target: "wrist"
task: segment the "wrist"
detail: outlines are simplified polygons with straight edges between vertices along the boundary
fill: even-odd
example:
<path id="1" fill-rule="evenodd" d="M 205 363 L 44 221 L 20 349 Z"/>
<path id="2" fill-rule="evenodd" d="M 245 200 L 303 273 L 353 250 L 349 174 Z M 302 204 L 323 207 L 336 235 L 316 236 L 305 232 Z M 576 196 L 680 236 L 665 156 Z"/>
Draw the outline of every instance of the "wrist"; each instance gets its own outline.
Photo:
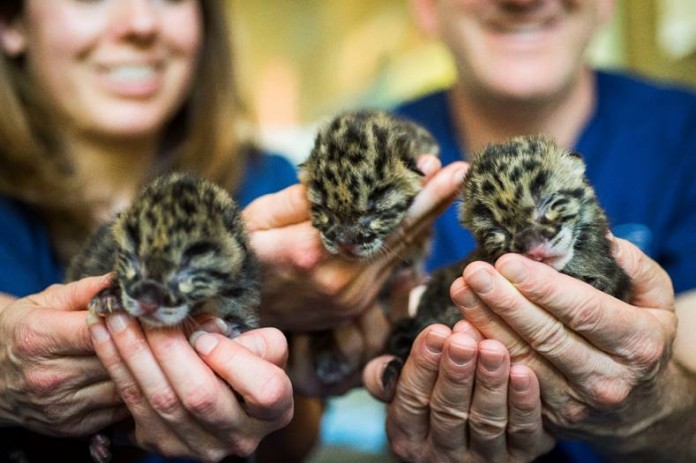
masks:
<path id="1" fill-rule="evenodd" d="M 637 390 L 629 402 L 626 413 L 610 434 L 591 440 L 592 445 L 611 460 L 612 456 L 616 461 L 627 462 L 635 461 L 668 462 L 693 461 L 696 454 L 696 421 L 693 417 L 696 412 L 696 400 L 692 391 L 696 386 L 696 375 L 672 360 L 651 384 Z"/>

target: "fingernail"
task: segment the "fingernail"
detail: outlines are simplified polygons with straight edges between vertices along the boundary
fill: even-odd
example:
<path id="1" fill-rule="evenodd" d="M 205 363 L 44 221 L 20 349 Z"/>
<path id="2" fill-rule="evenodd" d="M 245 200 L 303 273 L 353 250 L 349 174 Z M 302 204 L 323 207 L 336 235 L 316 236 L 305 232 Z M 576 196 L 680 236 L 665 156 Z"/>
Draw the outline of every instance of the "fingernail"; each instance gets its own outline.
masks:
<path id="1" fill-rule="evenodd" d="M 432 173 L 438 166 L 439 162 L 430 155 L 424 155 L 417 158 L 417 165 L 420 170 L 426 175 Z"/>
<path id="2" fill-rule="evenodd" d="M 621 249 L 622 249 L 618 241 L 614 236 L 610 234 L 609 238 L 610 240 L 611 248 L 611 252 L 614 257 L 614 258 L 618 258 L 621 254 Z"/>
<path id="3" fill-rule="evenodd" d="M 454 180 L 456 184 L 461 185 L 464 181 L 468 167 L 464 166 L 460 168 L 455 170 L 453 174 Z"/>
<path id="4" fill-rule="evenodd" d="M 426 348 L 432 353 L 437 354 L 441 353 L 443 348 L 446 337 L 437 331 L 435 330 L 430 330 L 426 336 Z"/>
<path id="5" fill-rule="evenodd" d="M 472 308 L 478 305 L 479 299 L 472 291 L 466 289 L 455 295 L 457 304 L 464 308 Z"/>
<path id="6" fill-rule="evenodd" d="M 204 331 L 196 331 L 190 336 L 189 340 L 191 344 L 197 352 L 203 355 L 208 355 L 218 343 L 218 340 L 215 336 Z"/>
<path id="7" fill-rule="evenodd" d="M 109 337 L 108 331 L 104 327 L 97 316 L 91 314 L 87 317 L 87 321 L 91 336 L 95 342 L 100 343 L 106 341 Z"/>
<path id="8" fill-rule="evenodd" d="M 452 342 L 449 346 L 449 356 L 453 363 L 459 366 L 464 366 L 470 363 L 474 357 L 474 351 L 470 347 L 456 342 Z"/>
<path id="9" fill-rule="evenodd" d="M 128 319 L 126 315 L 121 313 L 112 313 L 107 318 L 107 323 L 110 331 L 117 333 L 122 331 L 126 328 L 128 323 Z"/>
<path id="10" fill-rule="evenodd" d="M 491 278 L 487 271 L 481 269 L 473 273 L 467 280 L 467 282 L 471 288 L 479 294 L 485 294 L 489 292 L 493 289 L 493 283 Z"/>
<path id="11" fill-rule="evenodd" d="M 493 372 L 497 370 L 501 367 L 503 359 L 503 354 L 499 352 L 495 351 L 485 350 L 481 350 L 479 360 L 484 368 L 490 372 Z"/>
<path id="12" fill-rule="evenodd" d="M 530 385 L 530 378 L 526 375 L 511 375 L 511 385 L 514 390 L 518 392 L 525 392 L 529 389 Z"/>
<path id="13" fill-rule="evenodd" d="M 527 275 L 527 270 L 525 265 L 517 259 L 510 259 L 505 261 L 500 267 L 499 271 L 507 280 L 513 283 L 521 283 L 526 279 Z"/>
<path id="14" fill-rule="evenodd" d="M 219 318 L 214 318 L 208 320 L 200 325 L 200 329 L 207 332 L 212 333 L 218 333 L 227 336 L 229 333 L 229 327 L 225 321 Z"/>

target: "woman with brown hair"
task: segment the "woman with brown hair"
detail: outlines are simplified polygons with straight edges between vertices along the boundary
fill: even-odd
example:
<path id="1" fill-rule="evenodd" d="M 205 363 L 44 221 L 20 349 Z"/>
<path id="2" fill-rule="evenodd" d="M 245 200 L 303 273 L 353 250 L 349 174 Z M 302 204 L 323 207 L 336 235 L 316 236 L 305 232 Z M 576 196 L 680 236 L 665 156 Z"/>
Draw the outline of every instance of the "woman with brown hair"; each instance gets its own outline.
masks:
<path id="1" fill-rule="evenodd" d="M 227 187 L 244 207 L 244 218 L 265 273 L 261 312 L 263 325 L 300 332 L 337 327 L 350 334 L 351 353 L 364 361 L 377 352 L 386 333 L 384 315 L 373 302 L 396 259 L 381 259 L 368 264 L 346 263 L 326 255 L 310 222 L 303 188 L 296 183 L 294 167 L 283 158 L 259 152 L 243 142 L 242 134 L 248 126 L 235 93 L 223 2 L 215 0 L 9 0 L 0 4 L 0 309 L 0 410 L 2 458 L 36 461 L 62 456 L 72 461 L 89 461 L 87 440 L 65 439 L 90 435 L 129 416 L 135 421 L 134 440 L 138 446 L 164 455 L 210 460 L 251 454 L 264 437 L 288 423 L 295 407 L 295 419 L 286 432 L 295 436 L 292 443 L 276 433 L 259 457 L 294 462 L 313 444 L 319 408 L 311 400 L 293 401 L 292 388 L 312 394 L 338 393 L 360 381 L 360 372 L 348 383 L 326 392 L 312 378 L 306 335 L 294 336 L 293 355 L 285 372 L 288 349 L 285 337 L 275 328 L 254 329 L 232 340 L 213 332 L 187 338 L 182 332 L 144 332 L 131 318 L 115 315 L 85 323 L 87 303 L 107 282 L 99 276 L 60 286 L 65 266 L 89 232 L 127 206 L 142 185 L 162 172 L 181 169 L 199 174 Z M 450 201 L 462 177 L 462 164 L 439 170 L 439 164 L 430 162 L 428 181 L 404 241 L 412 240 L 442 204 Z M 37 444 L 36 435 L 59 436 Z"/>
<path id="2" fill-rule="evenodd" d="M 8 453 L 35 461 L 56 451 L 70 460 L 65 440 L 37 442 L 26 430 L 57 436 L 86 436 L 131 414 L 134 418 L 136 443 L 161 453 L 207 459 L 250 454 L 264 435 L 287 424 L 293 411 L 292 388 L 283 368 L 288 349 L 280 331 L 263 328 L 233 342 L 223 338 L 209 355 L 196 356 L 182 333 L 166 342 L 170 349 L 186 348 L 193 356 L 156 372 L 165 377 L 147 388 L 148 377 L 132 372 L 120 378 L 105 369 L 94 351 L 106 348 L 91 340 L 85 317 L 85 303 L 102 285 L 103 279 L 91 279 L 58 287 L 66 263 L 91 230 L 129 203 L 142 184 L 164 171 L 183 170 L 197 173 L 229 188 L 243 205 L 259 195 L 279 190 L 295 182 L 294 167 L 282 158 L 261 154 L 244 144 L 241 135 L 245 120 L 235 93 L 225 12 L 217 0 L 82 2 L 74 1 L 12 0 L 0 5 L 0 193 L 0 271 L 2 352 L 0 356 L 0 421 Z M 192 398 L 166 380 L 178 371 L 198 376 L 199 396 Z M 227 378 L 231 367 L 239 371 L 237 383 L 225 384 L 210 371 Z M 96 340 L 107 332 L 101 321 L 91 328 Z M 135 339 L 147 346 L 146 335 L 130 326 Z M 73 447 L 86 457 L 88 444 L 83 440 Z M 214 397 L 218 411 L 204 410 L 209 397 Z M 223 365 L 221 354 L 236 358 L 234 365 Z M 265 353 L 252 351 L 259 343 L 269 346 Z M 119 352 L 127 364 L 128 351 Z"/>

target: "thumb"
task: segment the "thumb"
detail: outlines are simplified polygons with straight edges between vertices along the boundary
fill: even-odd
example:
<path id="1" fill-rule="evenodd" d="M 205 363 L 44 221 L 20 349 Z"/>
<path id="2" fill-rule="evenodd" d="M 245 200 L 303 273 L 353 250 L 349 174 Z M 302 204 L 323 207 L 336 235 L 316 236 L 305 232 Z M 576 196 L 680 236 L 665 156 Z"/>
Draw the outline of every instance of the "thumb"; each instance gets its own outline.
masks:
<path id="1" fill-rule="evenodd" d="M 66 284 L 51 286 L 33 297 L 35 303 L 44 306 L 56 309 L 71 311 L 82 310 L 86 310 L 89 301 L 100 291 L 108 286 L 112 280 L 111 274 L 108 274 L 100 276 L 88 277 Z"/>

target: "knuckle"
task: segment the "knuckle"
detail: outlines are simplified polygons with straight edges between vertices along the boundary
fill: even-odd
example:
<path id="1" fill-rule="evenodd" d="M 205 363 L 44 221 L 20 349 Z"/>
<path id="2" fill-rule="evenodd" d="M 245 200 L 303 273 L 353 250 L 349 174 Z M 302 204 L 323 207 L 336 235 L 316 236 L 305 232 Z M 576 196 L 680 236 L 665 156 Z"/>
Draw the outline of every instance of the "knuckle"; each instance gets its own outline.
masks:
<path id="1" fill-rule="evenodd" d="M 33 358 L 45 352 L 46 350 L 41 338 L 32 327 L 22 324 L 15 331 L 13 339 L 13 345 L 11 349 L 11 355 L 17 359 L 24 359 Z"/>
<path id="2" fill-rule="evenodd" d="M 390 447 L 394 454 L 404 461 L 419 461 L 419 454 L 416 450 L 414 444 L 404 439 L 395 439 L 390 442 Z"/>
<path id="3" fill-rule="evenodd" d="M 632 389 L 628 383 L 622 380 L 610 379 L 612 380 L 598 381 L 594 382 L 590 385 L 589 390 L 590 399 L 592 404 L 603 409 L 616 409 L 624 404 Z"/>
<path id="4" fill-rule="evenodd" d="M 586 419 L 589 414 L 589 410 L 586 405 L 578 402 L 572 402 L 560 408 L 557 413 L 555 421 L 559 424 L 561 428 L 567 428 L 572 429 L 579 423 Z"/>
<path id="5" fill-rule="evenodd" d="M 139 387 L 133 382 L 130 382 L 119 387 L 119 392 L 121 397 L 124 402 L 125 403 L 132 406 L 137 406 L 143 403 L 144 397 Z"/>
<path id="6" fill-rule="evenodd" d="M 56 395 L 61 390 L 65 383 L 66 378 L 50 370 L 44 370 L 37 367 L 33 367 L 25 370 L 24 377 L 25 384 L 31 395 L 37 398 L 48 398 Z"/>
<path id="7" fill-rule="evenodd" d="M 269 377 L 264 383 L 264 385 L 259 392 L 258 396 L 260 400 L 259 404 L 263 407 L 268 408 L 280 408 L 289 403 L 292 396 L 292 387 L 288 379 L 285 375 L 275 374 Z"/>
<path id="8" fill-rule="evenodd" d="M 547 321 L 544 326 L 542 326 L 535 330 L 537 334 L 531 343 L 536 351 L 543 356 L 556 357 L 564 353 L 568 345 L 569 339 L 564 325 L 559 320 Z"/>
<path id="9" fill-rule="evenodd" d="M 593 299 L 584 299 L 582 304 L 570 310 L 570 317 L 568 325 L 573 327 L 574 331 L 581 333 L 592 333 L 603 321 L 603 311 L 598 309 L 598 306 Z"/>
<path id="10" fill-rule="evenodd" d="M 182 400 L 184 408 L 194 415 L 204 417 L 214 412 L 218 405 L 217 396 L 213 390 L 202 385 L 199 386 L 192 389 Z"/>
<path id="11" fill-rule="evenodd" d="M 172 389 L 166 387 L 154 392 L 151 396 L 149 402 L 153 409 L 161 416 L 171 416 L 176 413 L 181 405 L 179 399 Z"/>
<path id="12" fill-rule="evenodd" d="M 254 438 L 248 437 L 238 441 L 235 446 L 235 454 L 241 457 L 248 457 L 253 454 L 257 447 L 260 441 L 260 438 Z"/>
<path id="13" fill-rule="evenodd" d="M 642 372 L 651 372 L 662 366 L 664 360 L 667 356 L 668 350 L 661 342 L 643 339 L 643 340 L 627 353 L 628 359 L 631 364 L 635 366 Z"/>
<path id="14" fill-rule="evenodd" d="M 500 418 L 489 416 L 485 416 L 473 410 L 471 411 L 469 418 L 469 427 L 472 433 L 476 435 L 478 439 L 485 441 L 497 439 L 505 434 L 507 427 L 507 420 L 504 418 Z"/>

